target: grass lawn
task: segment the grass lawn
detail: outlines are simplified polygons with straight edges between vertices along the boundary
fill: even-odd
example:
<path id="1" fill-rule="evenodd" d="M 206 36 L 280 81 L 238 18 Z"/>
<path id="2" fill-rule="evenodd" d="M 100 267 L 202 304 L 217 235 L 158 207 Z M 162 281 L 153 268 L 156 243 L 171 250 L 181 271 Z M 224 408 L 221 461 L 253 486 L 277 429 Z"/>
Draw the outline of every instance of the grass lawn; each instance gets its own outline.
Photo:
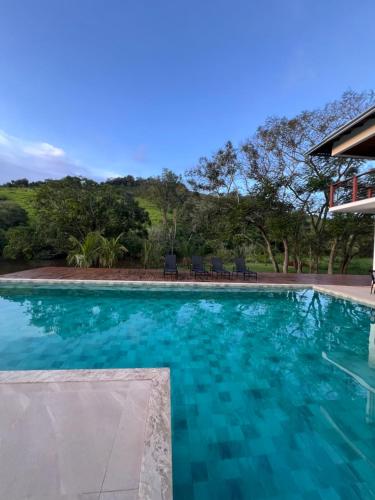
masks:
<path id="1" fill-rule="evenodd" d="M 135 198 L 141 208 L 148 212 L 151 222 L 152 225 L 156 225 L 161 223 L 162 219 L 160 211 L 152 201 L 148 199 L 141 197 L 135 197 Z"/>
<path id="2" fill-rule="evenodd" d="M 33 204 L 36 194 L 35 189 L 26 187 L 24 188 L 16 187 L 18 188 L 8 187 L 0 187 L 0 196 L 15 202 L 21 206 L 28 214 L 31 219 L 35 213 Z"/>
<path id="3" fill-rule="evenodd" d="M 353 259 L 349 267 L 347 274 L 360 275 L 368 275 L 369 271 L 372 267 L 372 258 L 368 257 L 358 257 Z M 258 272 L 274 272 L 272 265 L 269 263 L 260 263 L 248 261 L 247 264 L 248 267 Z M 327 272 L 328 258 L 324 258 L 321 260 L 319 272 L 323 274 Z M 337 263 L 334 270 L 335 274 L 339 273 L 339 264 Z M 295 271 L 291 265 L 289 268 L 289 273 L 294 273 Z M 280 270 L 282 270 L 282 261 L 278 259 Z M 308 272 L 308 267 L 304 265 L 304 273 Z M 233 263 L 228 263 L 228 269 L 232 264 Z"/>

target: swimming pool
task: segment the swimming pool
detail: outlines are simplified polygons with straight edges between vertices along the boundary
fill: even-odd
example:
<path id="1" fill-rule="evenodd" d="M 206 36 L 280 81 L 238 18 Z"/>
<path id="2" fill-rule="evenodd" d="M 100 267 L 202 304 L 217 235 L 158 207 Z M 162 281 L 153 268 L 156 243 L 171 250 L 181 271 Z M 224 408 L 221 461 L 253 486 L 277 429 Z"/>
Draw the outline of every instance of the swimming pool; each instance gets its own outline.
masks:
<path id="1" fill-rule="evenodd" d="M 1 285 L 0 290 L 0 370 L 102 368 L 167 367 L 171 368 L 174 498 L 180 499 L 317 498 L 372 498 L 375 494 L 375 418 L 375 405 L 370 388 L 366 389 L 341 368 L 354 367 L 368 379 L 369 356 L 375 356 L 369 349 L 372 311 L 366 307 L 320 294 L 310 289 L 277 289 L 145 288 L 113 288 Z"/>

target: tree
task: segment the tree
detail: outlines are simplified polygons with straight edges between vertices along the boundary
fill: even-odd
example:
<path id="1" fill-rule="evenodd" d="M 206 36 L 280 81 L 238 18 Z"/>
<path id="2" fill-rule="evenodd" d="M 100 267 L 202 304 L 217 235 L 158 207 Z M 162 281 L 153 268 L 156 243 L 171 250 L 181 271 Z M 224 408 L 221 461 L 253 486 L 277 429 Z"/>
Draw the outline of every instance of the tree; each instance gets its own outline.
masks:
<path id="1" fill-rule="evenodd" d="M 343 94 L 341 99 L 328 104 L 321 109 L 303 112 L 292 118 L 269 118 L 263 126 L 259 127 L 254 137 L 246 141 L 241 148 L 243 155 L 242 170 L 247 186 L 253 182 L 263 182 L 264 178 L 284 191 L 282 197 L 287 200 L 296 208 L 305 212 L 309 218 L 311 230 L 314 236 L 314 244 L 312 250 L 314 254 L 314 271 L 318 272 L 321 250 L 324 246 L 324 234 L 328 213 L 328 187 L 330 183 L 340 181 L 358 171 L 362 167 L 363 161 L 352 159 L 311 157 L 306 154 L 308 150 L 330 132 L 362 111 L 375 101 L 375 92 L 357 93 L 350 91 Z"/>
<path id="2" fill-rule="evenodd" d="M 331 236 L 330 244 L 330 248 L 328 266 L 328 273 L 333 275 L 336 258 L 340 258 L 339 272 L 344 274 L 347 273 L 349 265 L 353 258 L 360 253 L 361 249 L 369 240 L 373 233 L 373 223 L 371 215 L 361 214 L 336 214 L 327 221 L 327 233 Z"/>
<path id="3" fill-rule="evenodd" d="M 279 265 L 276 259 L 272 244 L 272 225 L 270 222 L 272 216 L 276 215 L 276 206 L 274 209 L 273 200 L 262 192 L 252 193 L 254 194 L 243 197 L 240 202 L 240 208 L 239 215 L 242 225 L 242 236 L 247 237 L 248 230 L 252 227 L 256 228 L 262 239 L 270 261 L 275 272 L 280 272 Z"/>
<path id="4" fill-rule="evenodd" d="M 5 234 L 6 238 L 6 243 L 3 250 L 3 255 L 5 258 L 14 260 L 18 259 L 31 260 L 40 249 L 38 242 L 37 234 L 34 227 L 26 226 L 17 226 L 9 228 Z"/>
<path id="5" fill-rule="evenodd" d="M 4 247 L 5 247 L 6 243 L 6 232 L 2 229 L 0 229 L 0 256 L 2 255 Z"/>
<path id="6" fill-rule="evenodd" d="M 5 199 L 0 199 L 0 229 L 6 230 L 13 226 L 24 225 L 26 224 L 28 219 L 26 211 L 16 203 L 12 201 Z"/>
<path id="7" fill-rule="evenodd" d="M 122 188 L 104 184 L 98 184 L 92 180 L 74 177 L 68 177 L 61 180 L 46 181 L 38 190 L 36 198 L 36 220 L 45 245 L 53 248 L 55 253 L 67 253 L 70 249 L 70 235 L 81 241 L 91 232 L 97 232 L 106 237 L 116 237 L 121 233 L 124 245 L 129 234 L 136 234 L 145 238 L 146 232 L 145 226 L 149 223 L 148 215 L 138 204 L 131 195 Z"/>
<path id="8" fill-rule="evenodd" d="M 200 158 L 198 165 L 187 172 L 188 181 L 194 190 L 205 192 L 217 195 L 228 195 L 233 192 L 238 192 L 237 178 L 239 172 L 240 164 L 237 157 L 237 153 L 231 141 L 228 141 L 224 147 L 220 149 L 210 158 L 204 157 Z"/>
<path id="9" fill-rule="evenodd" d="M 151 194 L 155 203 L 161 211 L 162 217 L 162 224 L 165 236 L 165 239 L 168 244 L 170 253 L 174 253 L 178 224 L 181 213 L 182 213 L 187 196 L 187 190 L 182 181 L 181 177 L 177 175 L 168 169 L 164 169 L 161 176 L 156 178 L 151 185 Z"/>
<path id="10" fill-rule="evenodd" d="M 16 180 L 11 180 L 11 181 L 4 184 L 5 187 L 28 187 L 30 184 L 28 180 L 29 179 L 23 178 Z"/>
<path id="11" fill-rule="evenodd" d="M 119 177 L 111 178 L 106 181 L 106 184 L 114 185 L 115 186 L 119 186 L 134 187 L 139 185 L 140 181 L 136 179 L 131 175 L 128 175 L 124 177 Z"/>

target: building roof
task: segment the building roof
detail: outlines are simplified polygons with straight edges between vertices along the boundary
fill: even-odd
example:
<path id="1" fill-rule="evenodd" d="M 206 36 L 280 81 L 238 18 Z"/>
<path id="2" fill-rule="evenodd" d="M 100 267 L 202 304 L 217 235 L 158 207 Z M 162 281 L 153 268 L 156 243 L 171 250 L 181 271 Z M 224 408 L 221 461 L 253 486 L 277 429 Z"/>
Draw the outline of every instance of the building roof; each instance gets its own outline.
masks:
<path id="1" fill-rule="evenodd" d="M 375 159 L 375 106 L 372 106 L 352 120 L 337 129 L 318 144 L 309 150 L 307 154 L 313 156 L 326 156 L 349 157 L 369 159 Z"/>

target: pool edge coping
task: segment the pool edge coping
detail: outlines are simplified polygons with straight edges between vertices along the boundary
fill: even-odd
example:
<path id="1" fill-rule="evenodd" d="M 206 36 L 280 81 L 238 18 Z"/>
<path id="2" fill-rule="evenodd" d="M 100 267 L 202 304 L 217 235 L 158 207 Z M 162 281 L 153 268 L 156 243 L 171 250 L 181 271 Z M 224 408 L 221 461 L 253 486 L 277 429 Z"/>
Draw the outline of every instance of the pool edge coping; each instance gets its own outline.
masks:
<path id="1" fill-rule="evenodd" d="M 139 481 L 138 500 L 172 500 L 172 454 L 171 431 L 170 368 L 133 368 L 131 369 L 106 369 L 44 370 L 0 371 L 0 384 L 35 383 L 93 382 L 140 381 L 152 381 L 147 413 L 144 437 L 144 446 Z"/>
<path id="2" fill-rule="evenodd" d="M 149 286 L 158 286 L 162 287 L 166 286 L 175 287 L 191 287 L 198 286 L 207 287 L 230 288 L 234 287 L 243 288 L 260 288 L 264 287 L 281 288 L 309 288 L 313 285 L 306 284 L 288 283 L 270 283 L 248 282 L 224 282 L 202 281 L 166 281 L 162 280 L 158 281 L 154 280 L 105 280 L 83 279 L 76 280 L 74 279 L 64 279 L 58 278 L 54 279 L 42 278 L 4 278 L 0 276 L 0 283 L 17 283 L 62 284 L 102 285 L 103 286 L 130 286 L 138 287 L 146 285 Z"/>
<path id="3" fill-rule="evenodd" d="M 366 306 L 366 307 L 375 308 L 375 301 L 370 301 L 365 298 L 356 296 L 345 291 L 341 291 L 336 289 L 328 288 L 329 287 L 340 287 L 340 285 L 312 285 L 312 287 L 315 291 L 329 295 L 333 296 L 336 298 L 347 300 Z"/>
<path id="4" fill-rule="evenodd" d="M 77 285 L 86 286 L 99 285 L 105 287 L 119 287 L 128 286 L 134 288 L 139 288 L 143 286 L 166 287 L 171 287 L 192 288 L 196 287 L 209 288 L 241 288 L 245 289 L 260 288 L 279 288 L 283 289 L 287 288 L 294 289 L 312 289 L 318 292 L 364 305 L 368 307 L 375 308 L 375 303 L 362 297 L 358 297 L 350 293 L 338 290 L 342 285 L 329 285 L 285 283 L 234 282 L 222 282 L 184 281 L 168 281 L 138 280 L 101 280 L 83 279 L 79 280 L 67 279 L 23 278 L 8 278 L 0 276 L 0 283 L 19 284 L 42 284 L 49 285 L 53 284 L 66 285 Z"/>

